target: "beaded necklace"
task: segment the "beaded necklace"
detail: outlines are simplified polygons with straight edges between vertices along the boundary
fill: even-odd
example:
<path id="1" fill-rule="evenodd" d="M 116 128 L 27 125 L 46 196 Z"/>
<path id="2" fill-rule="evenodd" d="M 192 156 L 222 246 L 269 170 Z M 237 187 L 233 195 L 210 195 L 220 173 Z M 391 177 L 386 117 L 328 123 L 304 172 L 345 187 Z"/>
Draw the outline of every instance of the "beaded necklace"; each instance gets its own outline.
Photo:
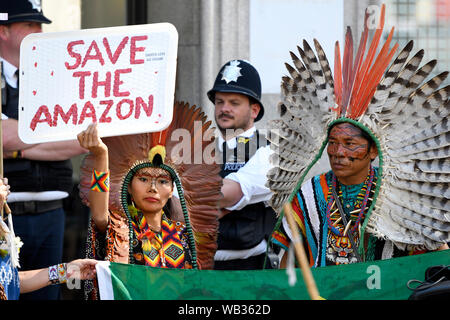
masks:
<path id="1" fill-rule="evenodd" d="M 356 198 L 354 209 L 350 214 L 350 224 L 354 224 L 350 230 L 353 234 L 358 228 L 365 214 L 366 209 L 368 208 L 367 204 L 369 200 L 369 196 L 375 179 L 374 169 L 370 165 L 370 170 L 361 189 Z M 336 188 L 337 184 L 336 176 L 332 173 L 331 183 L 328 183 L 328 194 L 326 214 L 329 228 L 334 234 L 341 237 L 346 235 L 347 227 L 343 225 L 339 212 L 337 208 L 332 212 L 332 209 L 335 208 L 335 201 L 342 201 L 339 199 L 334 199 L 331 190 L 332 187 Z M 342 190 L 339 188 L 338 198 L 342 198 Z"/>
<path id="2" fill-rule="evenodd" d="M 185 259 L 183 246 L 174 223 L 168 219 L 163 211 L 161 222 L 161 232 L 156 232 L 151 229 L 146 220 L 144 215 L 140 211 L 129 210 L 132 212 L 132 226 L 137 238 L 142 244 L 142 252 L 145 265 L 154 267 L 171 268 L 183 268 Z"/>

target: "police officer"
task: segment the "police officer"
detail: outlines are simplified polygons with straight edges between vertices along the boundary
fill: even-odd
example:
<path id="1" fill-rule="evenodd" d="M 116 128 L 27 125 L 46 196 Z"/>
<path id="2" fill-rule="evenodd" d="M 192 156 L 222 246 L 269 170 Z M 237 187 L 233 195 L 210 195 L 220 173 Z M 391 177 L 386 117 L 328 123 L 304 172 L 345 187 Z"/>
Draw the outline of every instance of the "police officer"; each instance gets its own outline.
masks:
<path id="1" fill-rule="evenodd" d="M 213 87 L 207 94 L 209 98 L 215 105 L 215 121 L 220 133 L 218 140 L 218 149 L 221 155 L 222 165 L 221 175 L 224 179 L 222 190 L 223 198 L 220 203 L 222 210 L 222 216 L 219 221 L 218 249 L 215 256 L 215 269 L 241 270 L 250 269 L 262 269 L 265 260 L 267 240 L 276 222 L 275 213 L 265 202 L 271 198 L 271 192 L 265 185 L 267 172 L 270 168 L 269 157 L 271 152 L 263 133 L 256 129 L 255 122 L 260 120 L 264 113 L 264 108 L 261 102 L 261 82 L 258 72 L 249 62 L 242 60 L 233 60 L 226 63 L 220 70 L 217 76 Z"/>
<path id="2" fill-rule="evenodd" d="M 24 245 L 21 250 L 20 257 L 21 270 L 29 270 L 42 268 L 59 263 L 62 259 L 65 213 L 63 209 L 63 200 L 72 190 L 72 168 L 70 158 L 87 151 L 80 147 L 77 141 L 47 143 L 31 145 L 25 144 L 18 137 L 18 95 L 20 60 L 20 44 L 23 38 L 31 33 L 42 32 L 41 23 L 52 23 L 49 19 L 44 16 L 41 7 L 40 0 L 19 0 L 9 1 L 1 0 L 0 5 L 0 13 L 7 14 L 9 19 L 0 21 L 0 58 L 3 66 L 2 79 L 6 84 L 2 91 L 2 120 L 4 156 L 4 176 L 7 177 L 12 191 L 8 199 L 8 203 L 12 212 L 16 235 L 20 237 Z M 21 296 L 21 299 L 59 299 L 59 286 L 50 286 L 32 293 Z"/>

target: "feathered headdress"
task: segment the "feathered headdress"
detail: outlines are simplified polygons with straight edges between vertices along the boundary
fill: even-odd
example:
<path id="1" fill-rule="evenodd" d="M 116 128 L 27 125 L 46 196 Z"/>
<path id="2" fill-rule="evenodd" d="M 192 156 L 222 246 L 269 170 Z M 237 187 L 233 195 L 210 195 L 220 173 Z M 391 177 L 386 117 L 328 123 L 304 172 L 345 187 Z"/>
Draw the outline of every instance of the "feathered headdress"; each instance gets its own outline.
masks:
<path id="1" fill-rule="evenodd" d="M 221 168 L 213 161 L 204 161 L 204 150 L 209 146 L 214 144 L 214 136 L 210 121 L 206 121 L 206 116 L 199 108 L 181 103 L 175 103 L 174 110 L 174 117 L 169 127 L 164 131 L 123 136 L 101 138 L 108 148 L 110 177 L 110 190 L 109 209 L 127 217 L 129 224 L 129 235 L 130 243 L 135 237 L 131 223 L 130 215 L 127 202 L 128 186 L 135 172 L 144 167 L 158 167 L 164 169 L 170 173 L 177 189 L 184 216 L 184 222 L 190 234 L 190 246 L 193 251 L 193 268 L 198 261 L 199 267 L 203 269 L 212 268 L 214 255 L 217 248 L 218 212 L 217 202 L 221 197 L 220 191 L 222 183 L 219 173 Z M 88 197 L 90 177 L 93 169 L 94 159 L 92 155 L 87 155 L 81 167 L 80 190 L 81 198 L 85 204 L 89 206 Z M 130 261 L 133 260 L 130 244 Z M 215 154 L 211 153 L 212 159 Z"/>
<path id="2" fill-rule="evenodd" d="M 436 65 L 435 59 L 418 68 L 425 52 L 421 49 L 411 59 L 407 60 L 414 44 L 411 40 L 391 63 L 397 44 L 390 48 L 394 29 L 391 30 L 383 46 L 378 50 L 384 24 L 385 6 L 383 3 L 378 26 L 372 39 L 368 45 L 368 15 L 366 10 L 364 30 L 354 59 L 351 29 L 347 29 L 342 60 L 338 41 L 335 48 L 334 79 L 326 56 L 318 41 L 314 39 L 317 57 L 307 42 L 303 40 L 303 48 L 297 47 L 301 58 L 290 52 L 295 67 L 285 64 L 290 76 L 283 77 L 281 86 L 284 100 L 277 106 L 281 118 L 273 121 L 269 138 L 274 153 L 271 159 L 275 165 L 268 175 L 268 187 L 275 193 L 270 202 L 278 213 L 282 213 L 282 205 L 293 198 L 301 186 L 309 170 L 320 158 L 327 144 L 327 130 L 336 123 L 349 122 L 359 127 L 370 135 L 378 147 L 380 165 L 378 180 L 373 201 L 362 227 L 362 234 L 366 230 L 374 235 L 392 240 L 399 248 L 425 248 L 433 250 L 450 240 L 450 161 L 450 131 L 447 118 L 450 112 L 449 99 L 450 86 L 438 89 L 449 73 L 444 72 L 423 83 Z"/>

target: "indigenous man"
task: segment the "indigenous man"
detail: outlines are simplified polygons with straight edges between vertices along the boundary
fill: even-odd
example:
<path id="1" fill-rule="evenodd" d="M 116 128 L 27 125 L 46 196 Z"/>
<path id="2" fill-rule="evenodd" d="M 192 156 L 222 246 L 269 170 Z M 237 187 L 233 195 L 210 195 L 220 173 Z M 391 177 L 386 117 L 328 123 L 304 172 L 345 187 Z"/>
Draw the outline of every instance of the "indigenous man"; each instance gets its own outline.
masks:
<path id="1" fill-rule="evenodd" d="M 367 14 L 357 54 L 354 60 L 351 30 L 347 31 L 344 55 L 341 63 L 339 43 L 336 44 L 334 80 L 325 54 L 318 41 L 314 41 L 317 57 L 307 42 L 299 50 L 301 59 L 291 53 L 295 67 L 286 65 L 291 77 L 284 77 L 282 87 L 284 98 L 279 107 L 281 117 L 274 122 L 273 138 L 278 142 L 275 151 L 280 163 L 269 172 L 269 185 L 274 194 L 271 204 L 281 217 L 272 238 L 273 245 L 287 250 L 291 243 L 292 235 L 282 208 L 286 201 L 292 206 L 294 219 L 302 234 L 310 265 L 314 267 L 383 259 L 447 248 L 450 237 L 448 184 L 450 180 L 448 165 L 448 139 L 450 132 L 447 122 L 450 111 L 448 101 L 450 87 L 437 89 L 449 74 L 445 71 L 425 83 L 421 83 L 432 71 L 437 61 L 432 61 L 419 68 L 423 53 L 422 49 L 408 61 L 407 57 L 412 49 L 412 42 L 408 43 L 393 62 L 391 61 L 398 44 L 389 49 L 393 29 L 380 51 L 375 54 L 383 30 L 385 5 L 380 10 L 380 22 L 366 54 L 365 50 L 368 34 Z M 308 172 L 321 155 L 326 146 L 331 171 L 303 181 Z M 372 167 L 372 161 L 378 156 L 379 167 Z"/>

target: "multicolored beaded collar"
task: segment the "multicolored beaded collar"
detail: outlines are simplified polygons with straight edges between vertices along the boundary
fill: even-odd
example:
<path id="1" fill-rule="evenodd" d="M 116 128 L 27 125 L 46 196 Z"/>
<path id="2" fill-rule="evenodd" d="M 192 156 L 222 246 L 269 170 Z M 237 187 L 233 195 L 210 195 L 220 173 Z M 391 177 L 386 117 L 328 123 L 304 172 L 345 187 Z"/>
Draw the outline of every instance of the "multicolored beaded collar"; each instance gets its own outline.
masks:
<path id="1" fill-rule="evenodd" d="M 132 225 L 138 241 L 141 241 L 143 258 L 145 265 L 153 267 L 172 268 L 183 268 L 185 260 L 184 249 L 176 228 L 174 223 L 167 218 L 163 211 L 161 222 L 161 229 L 159 232 L 152 230 L 148 224 L 144 215 L 138 210 L 132 206 L 129 206 L 129 211 L 132 217 Z"/>
<path id="2" fill-rule="evenodd" d="M 373 167 L 371 165 L 369 173 L 358 195 L 354 207 L 356 209 L 351 212 L 350 218 L 348 226 L 343 226 L 339 212 L 336 206 L 336 201 L 342 201 L 338 199 L 334 199 L 331 190 L 333 187 L 337 189 L 337 181 L 336 176 L 332 172 L 332 178 L 330 183 L 328 183 L 329 192 L 328 194 L 326 214 L 329 228 L 336 236 L 346 236 L 350 226 L 354 224 L 350 231 L 353 233 L 357 231 L 361 222 L 363 219 L 368 205 L 370 192 L 372 191 L 372 185 L 377 183 L 373 181 L 377 179 L 376 178 Z M 342 197 L 342 191 L 339 187 L 339 193 L 338 197 Z M 336 209 L 332 212 L 333 207 Z"/>

